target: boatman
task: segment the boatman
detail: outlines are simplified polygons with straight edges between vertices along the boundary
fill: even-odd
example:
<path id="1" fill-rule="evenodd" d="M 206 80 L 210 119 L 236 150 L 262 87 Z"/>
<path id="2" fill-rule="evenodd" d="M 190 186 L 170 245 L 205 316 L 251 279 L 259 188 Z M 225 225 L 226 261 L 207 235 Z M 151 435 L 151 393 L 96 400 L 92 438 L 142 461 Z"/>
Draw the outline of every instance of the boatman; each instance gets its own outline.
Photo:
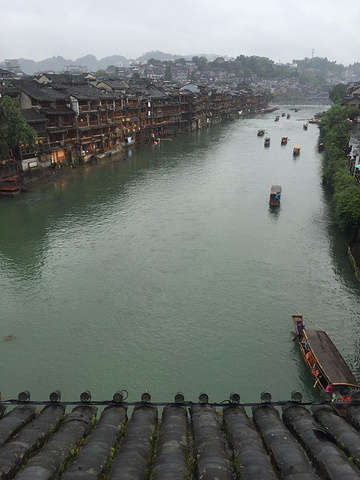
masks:
<path id="1" fill-rule="evenodd" d="M 300 340 L 303 336 L 303 331 L 305 327 L 304 323 L 303 322 L 302 316 L 297 318 L 295 325 L 295 330 L 298 337 Z"/>

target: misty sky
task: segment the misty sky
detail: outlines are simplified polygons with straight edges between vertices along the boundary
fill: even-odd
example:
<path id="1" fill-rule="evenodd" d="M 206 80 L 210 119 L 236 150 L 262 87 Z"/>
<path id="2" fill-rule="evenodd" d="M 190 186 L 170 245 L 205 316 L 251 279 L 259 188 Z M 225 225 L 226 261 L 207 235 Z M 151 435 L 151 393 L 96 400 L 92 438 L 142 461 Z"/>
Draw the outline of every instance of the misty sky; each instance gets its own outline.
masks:
<path id="1" fill-rule="evenodd" d="M 146 0 L 13 0 L 9 2 L 1 0 L 0 59 L 25 58 L 38 61 L 57 55 L 73 60 L 91 53 L 98 59 L 116 54 L 135 59 L 147 51 L 158 50 L 177 55 L 216 54 L 222 56 L 254 55 L 267 57 L 275 61 L 285 63 L 308 57 L 326 57 L 330 60 L 345 65 L 360 61 L 360 0 Z"/>

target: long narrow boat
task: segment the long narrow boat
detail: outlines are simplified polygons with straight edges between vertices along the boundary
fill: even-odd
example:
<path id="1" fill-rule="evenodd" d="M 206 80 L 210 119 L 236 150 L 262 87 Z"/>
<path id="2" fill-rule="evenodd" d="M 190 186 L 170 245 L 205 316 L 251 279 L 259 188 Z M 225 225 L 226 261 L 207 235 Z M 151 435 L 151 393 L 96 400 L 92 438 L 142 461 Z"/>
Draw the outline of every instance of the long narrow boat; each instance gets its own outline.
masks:
<path id="1" fill-rule="evenodd" d="M 13 197 L 19 194 L 21 190 L 21 187 L 18 185 L 10 185 L 11 184 L 4 186 L 5 185 L 0 186 L 0 196 Z"/>
<path id="2" fill-rule="evenodd" d="M 295 145 L 293 148 L 293 156 L 298 156 L 300 154 L 301 146 L 299 145 Z"/>
<path id="3" fill-rule="evenodd" d="M 280 204 L 282 189 L 283 188 L 279 185 L 272 185 L 270 193 L 269 205 L 272 206 L 279 206 Z"/>
<path id="4" fill-rule="evenodd" d="M 303 320 L 303 314 L 292 315 L 296 334 L 302 355 L 315 381 L 314 388 L 318 386 L 321 391 L 327 391 L 331 393 L 334 401 L 352 401 L 352 396 L 356 391 L 359 395 L 360 387 L 350 369 L 342 356 L 326 332 L 321 329 L 306 329 Z"/>

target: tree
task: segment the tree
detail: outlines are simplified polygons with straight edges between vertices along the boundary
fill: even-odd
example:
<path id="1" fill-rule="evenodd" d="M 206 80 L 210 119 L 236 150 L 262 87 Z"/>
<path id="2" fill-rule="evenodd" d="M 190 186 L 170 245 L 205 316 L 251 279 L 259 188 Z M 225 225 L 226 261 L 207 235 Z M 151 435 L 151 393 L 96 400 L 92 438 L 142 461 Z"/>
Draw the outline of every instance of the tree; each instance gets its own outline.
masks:
<path id="1" fill-rule="evenodd" d="M 153 58 L 150 58 L 147 62 L 148 65 L 161 65 L 163 62 L 161 60 Z"/>
<path id="2" fill-rule="evenodd" d="M 164 79 L 167 81 L 171 81 L 172 79 L 171 66 L 171 62 L 168 62 L 166 65 L 164 75 Z"/>
<path id="3" fill-rule="evenodd" d="M 339 83 L 334 85 L 333 85 L 329 92 L 329 97 L 335 105 L 336 104 L 341 104 L 345 97 L 347 92 L 347 88 L 345 84 Z"/>
<path id="4" fill-rule="evenodd" d="M 360 225 L 360 190 L 358 186 L 353 185 L 336 193 L 334 197 L 335 209 L 335 218 L 338 223 L 341 230 L 350 236 L 354 235 L 359 231 Z"/>
<path id="5" fill-rule="evenodd" d="M 200 71 L 204 70 L 208 62 L 207 58 L 203 56 L 195 56 L 193 57 L 192 58 L 192 62 L 194 62 Z"/>
<path id="6" fill-rule="evenodd" d="M 95 78 L 96 77 L 97 78 L 106 77 L 108 72 L 106 70 L 102 69 L 99 70 L 94 73 Z"/>
<path id="7" fill-rule="evenodd" d="M 141 80 L 141 76 L 140 76 L 139 72 L 134 72 L 132 75 L 131 80 L 135 82 Z"/>
<path id="8" fill-rule="evenodd" d="M 27 123 L 17 106 L 17 101 L 12 99 L 8 96 L 4 96 L 0 103 L 0 155 L 3 160 L 9 158 L 9 153 L 11 149 L 15 155 L 19 150 L 19 145 L 22 144 L 26 145 L 29 149 L 35 149 L 35 144 L 37 137 L 36 131 L 29 125 Z"/>

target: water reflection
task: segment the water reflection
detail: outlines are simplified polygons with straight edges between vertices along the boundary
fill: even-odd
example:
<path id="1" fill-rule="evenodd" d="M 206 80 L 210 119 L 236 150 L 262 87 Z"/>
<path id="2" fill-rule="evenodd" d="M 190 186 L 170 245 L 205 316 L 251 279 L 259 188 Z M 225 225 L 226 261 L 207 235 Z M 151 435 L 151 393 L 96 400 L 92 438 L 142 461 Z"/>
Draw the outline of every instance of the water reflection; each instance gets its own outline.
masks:
<path id="1" fill-rule="evenodd" d="M 268 214 L 269 212 L 269 217 L 272 221 L 273 220 L 277 221 L 280 215 L 281 208 L 281 204 L 278 206 L 273 206 L 269 205 Z"/>

